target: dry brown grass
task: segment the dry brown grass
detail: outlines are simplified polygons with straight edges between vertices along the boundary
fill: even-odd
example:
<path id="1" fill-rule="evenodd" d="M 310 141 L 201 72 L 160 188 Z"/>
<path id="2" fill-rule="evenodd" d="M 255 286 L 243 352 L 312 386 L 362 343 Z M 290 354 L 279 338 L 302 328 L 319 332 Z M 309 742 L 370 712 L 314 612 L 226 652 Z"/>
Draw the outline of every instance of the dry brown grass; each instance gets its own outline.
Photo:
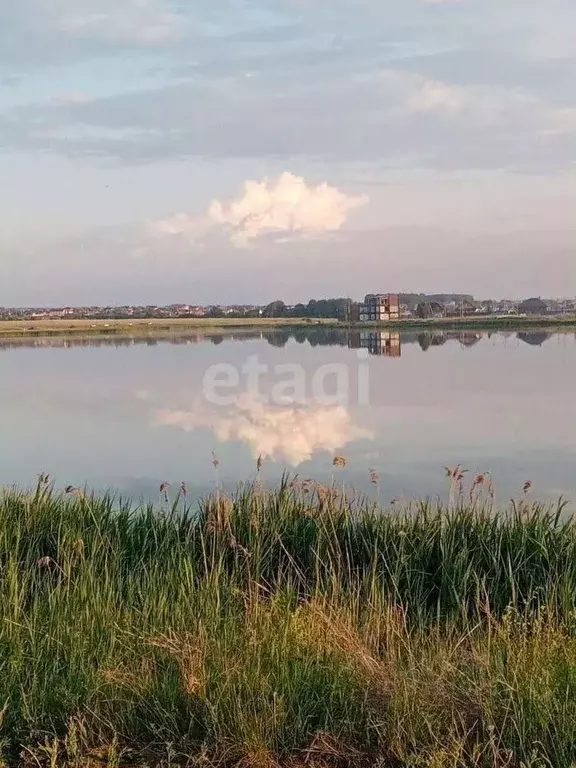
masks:
<path id="1" fill-rule="evenodd" d="M 336 322 L 319 318 L 191 318 L 165 318 L 139 319 L 122 319 L 96 320 L 84 319 L 0 320 L 0 336 L 13 336 L 20 337 L 28 335 L 73 334 L 148 333 L 173 331 L 178 332 L 189 330 L 215 330 L 286 327 L 290 326 L 322 324 Z"/>
<path id="2" fill-rule="evenodd" d="M 174 633 L 158 636 L 150 640 L 150 645 L 163 650 L 178 662 L 184 689 L 188 695 L 203 696 L 205 692 L 206 682 L 206 668 L 205 670 L 207 639 L 201 631 L 193 635 L 189 634 L 181 635 Z"/>

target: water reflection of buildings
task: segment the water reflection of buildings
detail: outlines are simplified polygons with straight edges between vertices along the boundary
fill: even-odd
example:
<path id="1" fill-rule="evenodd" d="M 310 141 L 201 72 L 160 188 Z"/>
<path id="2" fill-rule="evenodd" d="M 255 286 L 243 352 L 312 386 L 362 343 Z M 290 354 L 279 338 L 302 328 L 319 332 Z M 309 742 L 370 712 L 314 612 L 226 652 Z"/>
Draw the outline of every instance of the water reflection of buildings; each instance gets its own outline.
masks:
<path id="1" fill-rule="evenodd" d="M 477 332 L 472 331 L 470 332 L 462 332 L 458 334 L 458 340 L 463 346 L 467 347 L 471 347 L 477 344 L 485 335 Z"/>
<path id="2" fill-rule="evenodd" d="M 444 333 L 430 333 L 426 332 L 417 334 L 417 340 L 422 351 L 427 351 L 432 346 L 440 346 L 447 342 L 447 335 Z"/>
<path id="3" fill-rule="evenodd" d="M 517 338 L 522 341 L 530 345 L 535 346 L 541 346 L 548 340 L 552 337 L 552 334 L 545 332 L 535 331 L 527 332 L 520 332 L 517 334 Z"/>
<path id="4" fill-rule="evenodd" d="M 374 355 L 395 358 L 401 358 L 401 338 L 400 333 L 396 332 L 382 331 L 360 331 L 349 334 L 349 347 L 356 349 L 366 349 L 369 354 Z"/>
<path id="5" fill-rule="evenodd" d="M 465 347 L 471 347 L 477 344 L 483 338 L 485 334 L 474 331 L 459 331 L 455 332 L 424 332 L 418 334 L 417 339 L 419 345 L 424 352 L 431 347 L 443 346 L 447 341 L 455 340 Z"/>
<path id="6" fill-rule="evenodd" d="M 208 332 L 200 330 L 186 333 L 158 332 L 129 335 L 115 333 L 81 336 L 28 336 L 0 338 L 0 352 L 23 347 L 36 348 L 113 347 L 152 346 L 166 344 L 186 346 L 209 342 L 216 345 L 226 342 L 240 342 L 250 340 L 264 341 L 274 347 L 282 348 L 292 341 L 299 344 L 306 344 L 312 347 L 336 346 L 354 349 L 365 349 L 372 355 L 400 358 L 403 345 L 418 344 L 423 351 L 455 341 L 464 347 L 472 347 L 483 339 L 489 339 L 494 335 L 505 341 L 513 337 L 531 346 L 541 346 L 553 337 L 576 340 L 574 332 L 551 333 L 540 330 L 517 331 L 499 329 L 495 332 L 467 331 L 414 330 L 392 331 L 365 330 L 353 331 L 337 328 L 317 326 L 310 328 L 282 328 L 267 330 L 241 329 L 223 332 Z"/>

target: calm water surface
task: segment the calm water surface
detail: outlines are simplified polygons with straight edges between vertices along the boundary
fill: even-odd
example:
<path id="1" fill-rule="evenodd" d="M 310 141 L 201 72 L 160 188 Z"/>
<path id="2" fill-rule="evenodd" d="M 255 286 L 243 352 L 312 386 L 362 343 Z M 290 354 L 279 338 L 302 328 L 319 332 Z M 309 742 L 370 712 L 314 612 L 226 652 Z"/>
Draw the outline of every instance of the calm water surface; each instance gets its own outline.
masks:
<path id="1" fill-rule="evenodd" d="M 228 486 L 254 477 L 257 457 L 263 456 L 262 479 L 275 483 L 286 470 L 327 482 L 334 474 L 332 459 L 338 453 L 348 460 L 338 478 L 370 492 L 369 469 L 380 473 L 381 492 L 386 499 L 447 493 L 443 467 L 460 463 L 472 473 L 490 470 L 501 499 L 517 494 L 526 480 L 532 480 L 537 496 L 550 499 L 563 495 L 576 502 L 576 335 L 535 333 L 374 334 L 370 336 L 318 329 L 293 333 L 286 331 L 207 337 L 193 335 L 179 339 L 88 340 L 70 339 L 0 340 L 0 484 L 30 485 L 40 471 L 49 472 L 59 483 L 114 489 L 137 498 L 157 498 L 159 483 L 185 481 L 193 494 L 205 494 L 216 482 L 211 451 L 219 457 L 218 480 Z M 311 386 L 319 367 L 336 364 L 349 372 L 350 385 L 340 405 L 317 401 Z M 238 384 L 225 391 L 234 402 L 217 405 L 206 394 L 206 372 L 223 362 L 239 372 Z M 304 402 L 292 402 L 277 397 L 281 383 L 290 379 L 289 370 L 304 372 Z M 267 368 L 259 383 L 265 400 L 260 403 L 241 369 L 250 357 Z M 365 397 L 366 376 L 369 383 L 369 398 Z"/>

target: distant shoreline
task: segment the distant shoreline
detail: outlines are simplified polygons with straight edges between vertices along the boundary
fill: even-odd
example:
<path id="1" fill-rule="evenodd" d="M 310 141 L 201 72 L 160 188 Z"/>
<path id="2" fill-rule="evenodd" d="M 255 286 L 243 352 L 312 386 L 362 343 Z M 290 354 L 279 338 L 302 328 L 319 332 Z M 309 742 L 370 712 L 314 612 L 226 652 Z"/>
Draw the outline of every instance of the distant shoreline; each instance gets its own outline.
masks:
<path id="1" fill-rule="evenodd" d="M 329 325 L 338 321 L 322 319 L 274 318 L 241 318 L 237 319 L 225 318 L 141 318 L 132 320 L 124 319 L 96 320 L 8 320 L 0 321 L 0 337 L 14 337 L 64 335 L 103 336 L 123 334 L 128 335 L 153 335 L 157 333 L 174 333 L 192 331 L 212 333 L 258 329 L 265 330 L 272 330 L 280 328 L 313 327 L 319 325 Z"/>
<path id="2" fill-rule="evenodd" d="M 89 336 L 143 335 L 150 336 L 161 333 L 177 333 L 189 331 L 212 333 L 238 332 L 256 329 L 267 330 L 279 329 L 324 327 L 358 331 L 429 330 L 490 330 L 554 328 L 576 330 L 576 316 L 511 316 L 507 317 L 493 317 L 441 318 L 425 319 L 415 318 L 375 323 L 346 322 L 328 318 L 189 318 L 167 319 L 156 318 L 128 320 L 124 319 L 98 320 L 0 320 L 0 338 L 13 338 L 68 335 Z"/>

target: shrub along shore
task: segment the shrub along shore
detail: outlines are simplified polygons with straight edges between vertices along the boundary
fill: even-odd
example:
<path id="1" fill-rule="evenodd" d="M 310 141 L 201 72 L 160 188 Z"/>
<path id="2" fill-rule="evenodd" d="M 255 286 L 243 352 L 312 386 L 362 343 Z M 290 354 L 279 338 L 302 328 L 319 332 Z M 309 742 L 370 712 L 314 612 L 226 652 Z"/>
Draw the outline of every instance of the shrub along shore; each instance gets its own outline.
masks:
<path id="1" fill-rule="evenodd" d="M 188 510 L 185 497 L 153 508 L 133 509 L 110 498 L 91 497 L 73 488 L 59 495 L 44 477 L 35 491 L 0 491 L 0 715 L 2 759 L 6 765 L 133 766 L 326 766 L 540 768 L 569 768 L 576 763 L 576 526 L 562 512 L 528 501 L 527 495 L 496 515 L 482 478 L 476 479 L 469 494 L 452 494 L 449 508 L 426 502 L 390 511 L 332 488 L 288 480 L 273 492 L 253 483 L 230 497 L 219 491 Z"/>

